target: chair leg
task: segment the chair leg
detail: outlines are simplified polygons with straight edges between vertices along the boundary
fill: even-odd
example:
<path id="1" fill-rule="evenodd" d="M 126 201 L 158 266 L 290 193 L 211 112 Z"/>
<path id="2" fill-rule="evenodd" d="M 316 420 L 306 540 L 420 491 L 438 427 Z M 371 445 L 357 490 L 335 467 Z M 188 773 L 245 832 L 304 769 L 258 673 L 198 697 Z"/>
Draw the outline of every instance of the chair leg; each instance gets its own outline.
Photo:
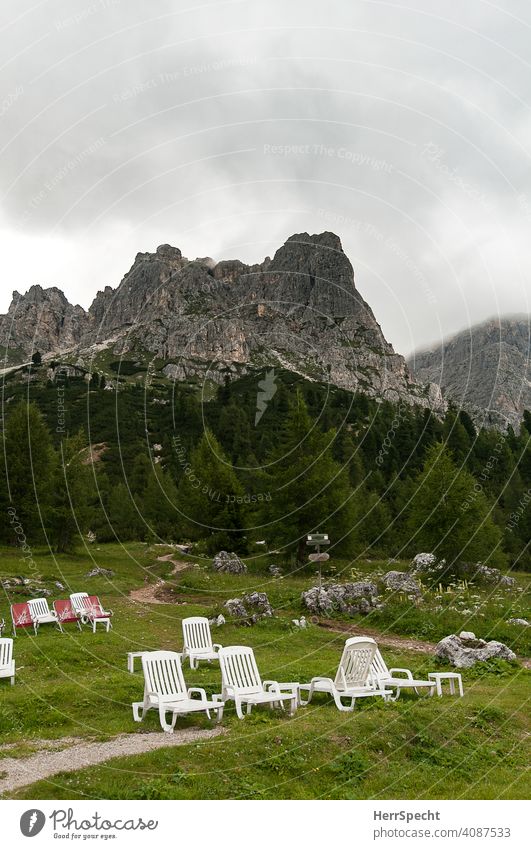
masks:
<path id="1" fill-rule="evenodd" d="M 464 696 L 464 694 L 461 675 L 459 673 L 459 676 L 457 680 L 458 682 L 458 686 L 460 698 Z"/>
<path id="2" fill-rule="evenodd" d="M 334 701 L 338 710 L 345 712 L 351 712 L 354 708 L 353 704 L 349 707 L 345 706 L 342 702 L 339 694 L 336 690 L 333 694 Z M 355 702 L 355 699 L 352 699 L 351 702 Z"/>
<path id="3" fill-rule="evenodd" d="M 245 717 L 244 716 L 241 703 L 239 699 L 235 699 L 235 707 L 237 715 L 239 719 L 243 719 Z"/>

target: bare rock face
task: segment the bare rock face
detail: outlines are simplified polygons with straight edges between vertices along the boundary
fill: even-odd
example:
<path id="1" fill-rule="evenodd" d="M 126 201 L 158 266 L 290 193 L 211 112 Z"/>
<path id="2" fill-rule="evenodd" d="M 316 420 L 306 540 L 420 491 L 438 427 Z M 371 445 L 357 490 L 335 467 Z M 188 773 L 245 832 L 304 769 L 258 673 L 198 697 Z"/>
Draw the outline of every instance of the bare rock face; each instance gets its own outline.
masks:
<path id="1" fill-rule="evenodd" d="M 410 573 L 397 571 L 390 571 L 383 576 L 383 582 L 387 588 L 399 593 L 403 593 L 409 596 L 422 597 L 422 590 L 420 584 L 414 579 Z"/>
<path id="2" fill-rule="evenodd" d="M 438 643 L 435 650 L 435 656 L 440 660 L 448 662 L 453 666 L 459 668 L 471 668 L 475 663 L 496 658 L 512 662 L 516 660 L 516 655 L 503 643 L 492 640 L 488 642 L 478 638 L 471 632 L 463 632 L 459 635 L 449 635 Z"/>
<path id="3" fill-rule="evenodd" d="M 518 427 L 525 409 L 531 409 L 531 324 L 528 316 L 494 319 L 475 326 L 452 337 L 436 348 L 415 353 L 409 360 L 409 365 L 417 380 L 423 384 L 434 382 L 442 387 L 444 397 L 453 401 L 457 406 L 466 408 L 478 423 L 503 428 L 509 424 Z"/>
<path id="4" fill-rule="evenodd" d="M 247 611 L 240 598 L 233 598 L 235 599 L 230 599 L 225 602 L 224 607 L 227 611 L 228 615 L 240 619 L 246 619 L 248 615 Z"/>
<path id="5" fill-rule="evenodd" d="M 255 591 L 244 595 L 242 599 L 244 605 L 247 609 L 251 609 L 252 612 L 267 617 L 273 616 L 273 610 L 269 601 L 267 594 L 264 592 Z"/>
<path id="6" fill-rule="evenodd" d="M 239 376 L 253 369 L 276 366 L 380 399 L 401 400 L 443 412 L 444 404 L 435 387 L 422 388 L 413 380 L 403 358 L 386 341 L 372 311 L 356 288 L 352 267 L 335 233 L 310 234 L 302 233 L 291 236 L 274 256 L 252 266 L 233 259 L 216 263 L 207 257 L 189 261 L 177 247 L 160 245 L 154 253 L 140 253 L 116 290 L 108 287 L 98 293 L 88 312 L 70 305 L 60 290 L 34 287 L 24 296 L 16 294 L 7 316 L 0 316 L 0 342 L 29 356 L 36 347 L 44 354 L 72 350 L 89 362 L 93 352 L 109 347 L 117 357 L 140 349 L 168 361 L 166 375 L 177 380 L 209 378 L 221 383 L 227 370 Z"/>
<path id="7" fill-rule="evenodd" d="M 335 612 L 339 612 L 351 615 L 359 613 L 365 614 L 378 607 L 378 590 L 374 583 L 367 581 L 341 584 L 331 584 L 320 588 L 316 586 L 302 593 L 301 600 L 304 606 L 314 615 L 329 615 Z"/>
<path id="8" fill-rule="evenodd" d="M 229 553 L 225 551 L 220 551 L 214 558 L 212 564 L 213 571 L 236 574 L 246 573 L 247 567 L 239 557 L 233 552 Z"/>

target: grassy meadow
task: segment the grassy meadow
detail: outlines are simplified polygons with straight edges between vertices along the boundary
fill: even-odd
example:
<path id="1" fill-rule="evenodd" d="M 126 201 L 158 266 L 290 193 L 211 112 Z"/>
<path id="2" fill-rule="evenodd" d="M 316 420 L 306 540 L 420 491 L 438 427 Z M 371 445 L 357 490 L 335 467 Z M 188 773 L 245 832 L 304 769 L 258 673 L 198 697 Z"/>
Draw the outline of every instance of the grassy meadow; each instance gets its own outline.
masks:
<path id="1" fill-rule="evenodd" d="M 507 619 L 527 615 L 527 575 L 517 573 L 517 587 L 507 590 L 461 584 L 444 591 L 426 591 L 424 604 L 416 607 L 394 594 L 383 593 L 384 608 L 364 617 L 312 622 L 306 630 L 295 629 L 291 620 L 301 615 L 300 594 L 316 582 L 310 569 L 275 579 L 266 571 L 272 556 L 249 561 L 249 572 L 241 577 L 213 573 L 206 562 L 173 555 L 190 566 L 172 576 L 173 564 L 156 560 L 170 548 L 142 544 L 93 546 L 72 556 L 32 552 L 39 580 L 57 598 L 82 589 L 98 594 L 114 612 L 114 629 L 108 634 L 66 625 L 63 636 L 51 627 L 42 627 L 37 638 L 21 631 L 15 640 L 16 686 L 0 680 L 0 777 L 3 757 L 25 757 L 42 748 L 42 741 L 74 737 L 105 741 L 121 733 L 143 734 L 160 730 L 157 712 L 150 712 L 142 724 L 132 722 L 131 702 L 142 698 L 143 682 L 139 661 L 134 676 L 127 672 L 126 655 L 129 650 L 182 648 L 181 619 L 191 615 L 216 615 L 226 600 L 253 589 L 267 592 L 276 615 L 251 627 L 229 622 L 212 633 L 217 643 L 253 645 L 262 678 L 308 681 L 317 674 L 334 676 L 345 635 L 340 629 L 356 623 L 381 633 L 382 650 L 389 666 L 410 667 L 419 678 L 438 668 L 431 654 L 384 644 L 388 635 L 433 642 L 454 631 L 473 630 L 478 636 L 503 640 L 520 656 L 530 655 L 526 628 L 506 624 Z M 181 798 L 526 798 L 526 752 L 528 672 L 522 665 L 496 662 L 463 671 L 465 698 L 420 698 L 403 694 L 396 703 L 384 704 L 375 699 L 359 700 L 353 714 L 340 713 L 324 695 L 292 717 L 260 708 L 240 722 L 229 705 L 225 712 L 223 736 L 127 758 L 117 758 L 80 772 L 58 775 L 13 793 L 13 798 L 50 799 L 117 798 L 148 799 Z M 334 580 L 350 580 L 371 575 L 375 580 L 391 567 L 383 562 L 335 563 Z M 219 666 L 202 664 L 196 672 L 184 667 L 187 683 L 220 692 Z M 20 574 L 20 557 L 17 551 L 2 549 L 0 579 Z M 1 592 L 0 616 L 9 621 L 9 600 L 26 599 L 25 588 Z M 131 600 L 128 593 L 154 585 L 159 604 Z M 208 719 L 198 716 L 178 719 L 176 728 L 209 727 Z M 114 578 L 84 576 L 95 564 L 114 571 Z M 54 587 L 57 580 L 69 589 Z"/>

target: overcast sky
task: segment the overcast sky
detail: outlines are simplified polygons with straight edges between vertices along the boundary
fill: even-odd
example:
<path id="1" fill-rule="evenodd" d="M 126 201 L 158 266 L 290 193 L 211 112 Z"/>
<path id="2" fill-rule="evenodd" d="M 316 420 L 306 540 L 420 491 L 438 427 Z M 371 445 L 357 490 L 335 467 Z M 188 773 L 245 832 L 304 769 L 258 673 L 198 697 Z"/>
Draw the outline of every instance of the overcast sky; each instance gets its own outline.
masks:
<path id="1" fill-rule="evenodd" d="M 526 0 L 446 0 L 331 0 L 232 0 L 201 4 L 199 0 L 2 0 L 0 30 L 0 232 L 2 264 L 0 311 L 7 310 L 13 289 L 23 292 L 33 284 L 60 286 L 71 300 L 88 307 L 99 288 L 117 285 L 139 251 L 149 251 L 166 242 L 180 247 L 184 255 L 260 261 L 294 232 L 334 230 L 354 265 L 357 284 L 395 348 L 404 354 L 494 314 L 529 313 L 531 257 L 531 4 Z"/>

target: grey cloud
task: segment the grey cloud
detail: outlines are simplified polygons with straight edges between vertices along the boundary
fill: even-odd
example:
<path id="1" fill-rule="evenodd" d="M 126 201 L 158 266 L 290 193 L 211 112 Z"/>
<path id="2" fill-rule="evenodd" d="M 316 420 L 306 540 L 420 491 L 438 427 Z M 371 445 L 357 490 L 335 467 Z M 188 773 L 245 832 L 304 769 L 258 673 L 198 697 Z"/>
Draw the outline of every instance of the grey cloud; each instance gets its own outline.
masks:
<path id="1" fill-rule="evenodd" d="M 62 266 L 42 257 L 38 282 L 60 285 L 71 299 L 87 305 L 99 287 L 117 284 L 137 252 L 170 241 L 187 254 L 260 260 L 293 232 L 335 229 L 354 265 L 358 285 L 396 348 L 404 353 L 496 312 L 528 312 L 529 264 L 527 246 L 531 205 L 528 39 L 531 20 L 526 3 L 507 2 L 503 10 L 476 0 L 443 8 L 432 0 L 387 3 L 249 2 L 199 4 L 113 0 L 54 0 L 31 9 L 30 2 L 7 3 L 7 27 L 0 34 L 5 66 L 0 110 L 2 198 L 0 206 L 4 234 L 13 233 L 27 248 L 57 237 L 70 248 Z M 24 267 L 13 261 L 3 295 L 5 309 L 11 287 L 23 290 L 37 280 L 24 278 Z"/>

